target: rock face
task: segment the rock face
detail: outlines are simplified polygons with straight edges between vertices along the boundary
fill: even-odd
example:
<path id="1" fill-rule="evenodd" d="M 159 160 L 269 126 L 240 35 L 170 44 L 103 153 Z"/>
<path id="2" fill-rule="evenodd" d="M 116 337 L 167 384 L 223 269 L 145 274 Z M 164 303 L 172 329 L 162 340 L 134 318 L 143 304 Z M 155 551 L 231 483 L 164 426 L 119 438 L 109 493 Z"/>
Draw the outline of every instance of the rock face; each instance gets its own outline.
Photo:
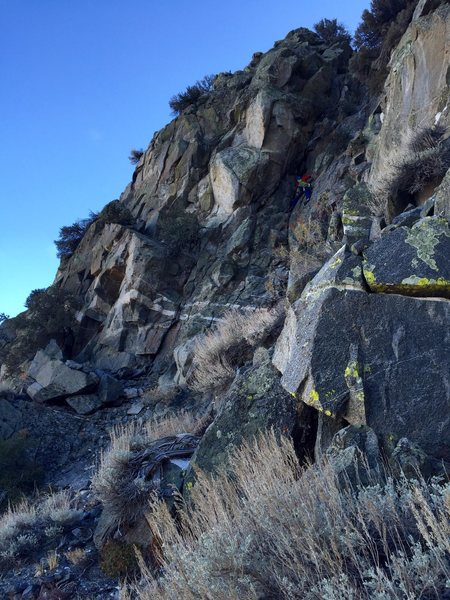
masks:
<path id="1" fill-rule="evenodd" d="M 302 28 L 292 32 L 258 61 L 233 75 L 223 74 L 216 77 L 213 91 L 183 113 L 155 136 L 136 169 L 132 182 L 119 200 L 134 216 L 134 226 L 93 224 L 72 257 L 59 270 L 55 284 L 84 298 L 73 358 L 82 362 L 89 360 L 98 368 L 115 372 L 140 365 L 149 366 L 157 378 L 166 370 L 178 382 L 184 383 L 184 375 L 177 372 L 172 352 L 232 308 L 269 306 L 284 293 L 289 271 L 280 249 L 287 248 L 289 205 L 294 189 L 294 176 L 301 170 L 311 168 L 318 156 L 330 160 L 325 139 L 339 121 L 346 120 L 346 129 L 356 131 L 365 115 L 346 117 L 339 112 L 350 78 L 346 69 L 351 49 L 344 43 L 328 48 L 316 35 Z M 345 193 L 345 167 L 351 160 L 343 157 L 340 171 L 322 169 L 322 186 L 328 178 L 339 191 L 337 199 Z M 324 140 L 313 147 L 307 146 L 312 135 Z M 328 216 L 324 211 L 324 225 L 326 229 Z"/>
<path id="2" fill-rule="evenodd" d="M 218 74 L 211 90 L 155 135 L 118 203 L 133 216 L 123 224 L 94 221 L 71 257 L 61 263 L 54 285 L 74 294 L 81 302 L 72 352 L 63 354 L 54 342 L 38 352 L 27 368 L 25 383 L 29 397 L 43 403 L 66 403 L 83 416 L 106 406 L 113 407 L 143 395 L 143 390 L 154 386 L 160 393 L 181 388 L 193 406 L 197 399 L 187 388 L 196 340 L 230 310 L 253 311 L 287 298 L 285 328 L 274 345 L 273 367 L 265 360 L 242 368 L 217 417 L 200 444 L 195 461 L 203 468 L 214 471 L 232 446 L 273 425 L 304 441 L 303 446 L 324 452 L 343 425 L 371 428 L 383 447 L 406 437 L 436 459 L 449 457 L 448 410 L 448 326 L 450 290 L 448 208 L 449 175 L 422 191 L 428 198 L 393 191 L 388 210 L 394 222 L 386 227 L 377 211 L 375 189 L 418 128 L 434 131 L 449 124 L 448 70 L 450 66 L 449 5 L 419 2 L 413 21 L 392 56 L 384 98 L 370 115 L 370 102 L 347 68 L 352 49 L 344 42 L 329 47 L 315 34 L 303 29 L 294 30 L 267 53 L 258 55 L 242 72 Z M 296 174 L 314 172 L 312 202 L 291 206 Z M 0 350 L 14 339 L 14 327 L 7 323 L 0 326 Z M 123 408 L 130 416 L 144 412 L 145 401 Z M 145 380 L 120 383 L 119 378 L 145 374 Z M 13 419 L 14 407 L 5 404 L 6 423 Z"/>
<path id="3" fill-rule="evenodd" d="M 365 251 L 365 258 L 363 268 L 365 278 L 371 290 L 377 292 L 394 293 L 415 296 L 439 296 L 450 298 L 450 230 L 446 219 L 431 217 L 419 221 L 410 228 L 401 227 L 384 236 Z"/>
<path id="4" fill-rule="evenodd" d="M 377 182 L 386 178 L 387 174 L 391 172 L 393 163 L 404 157 L 411 136 L 419 131 L 438 126 L 446 129 L 450 122 L 450 114 L 448 110 L 449 93 L 448 80 L 448 70 L 450 66 L 450 56 L 448 50 L 450 42 L 450 6 L 445 2 L 434 11 L 431 2 L 420 2 L 415 13 L 415 18 L 407 30 L 391 58 L 389 75 L 385 87 L 386 94 L 381 106 L 382 126 L 373 149 L 373 163 L 369 176 L 369 185 L 377 186 Z M 397 198 L 393 202 L 402 208 L 411 198 Z M 443 203 L 441 199 L 439 211 Z"/>
<path id="5" fill-rule="evenodd" d="M 237 448 L 245 441 L 249 443 L 261 432 L 267 432 L 272 428 L 280 434 L 296 436 L 303 451 L 309 446 L 312 450 L 317 423 L 317 419 L 313 411 L 299 403 L 281 387 L 278 374 L 271 364 L 270 357 L 266 353 L 261 363 L 249 368 L 238 376 L 225 398 L 222 400 L 223 404 L 218 416 L 203 437 L 191 463 L 194 469 L 198 468 L 207 473 L 213 473 L 227 466 L 230 453 Z"/>
<path id="6" fill-rule="evenodd" d="M 448 375 L 450 364 L 450 339 L 448 335 L 448 325 L 450 317 L 450 303 L 437 299 L 423 299 L 365 292 L 360 284 L 361 266 L 353 266 L 359 259 L 340 251 L 306 287 L 301 298 L 292 306 L 292 314 L 279 341 L 274 363 L 283 373 L 282 384 L 287 390 L 326 415 L 335 418 L 342 417 L 353 425 L 369 425 L 384 442 L 405 437 L 418 444 L 430 455 L 448 460 L 450 456 Z M 283 335 L 295 340 L 283 355 Z M 395 272 L 397 265 L 393 260 L 391 269 Z M 351 278 L 341 276 L 351 272 Z M 377 243 L 370 248 L 375 252 Z"/>

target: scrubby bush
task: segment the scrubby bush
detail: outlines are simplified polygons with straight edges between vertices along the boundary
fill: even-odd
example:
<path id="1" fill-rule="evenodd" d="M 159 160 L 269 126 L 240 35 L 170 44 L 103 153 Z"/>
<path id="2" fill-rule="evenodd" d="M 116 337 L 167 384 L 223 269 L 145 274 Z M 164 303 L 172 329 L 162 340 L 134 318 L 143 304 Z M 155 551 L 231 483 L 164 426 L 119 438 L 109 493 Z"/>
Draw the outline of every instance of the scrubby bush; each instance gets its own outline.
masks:
<path id="1" fill-rule="evenodd" d="M 362 19 L 355 32 L 354 41 L 357 49 L 366 48 L 380 50 L 384 42 L 387 33 L 392 24 L 398 20 L 399 22 L 404 20 L 406 15 L 401 12 L 406 11 L 411 14 L 417 4 L 417 0 L 371 0 L 370 10 L 364 9 L 361 20 Z"/>
<path id="2" fill-rule="evenodd" d="M 0 323 L 2 323 L 4 321 L 9 319 L 10 318 L 9 315 L 6 314 L 2 312 L 1 314 L 0 312 Z"/>
<path id="3" fill-rule="evenodd" d="M 439 126 L 421 129 L 414 134 L 409 134 L 386 161 L 386 165 L 378 178 L 373 180 L 371 186 L 374 201 L 370 207 L 374 214 L 386 215 L 391 199 L 403 193 L 412 197 L 431 184 L 437 185 L 443 178 L 450 166 L 450 143 L 444 139 L 445 130 Z"/>
<path id="4" fill-rule="evenodd" d="M 69 259 L 74 253 L 90 226 L 95 222 L 103 226 L 108 223 L 117 223 L 126 226 L 130 226 L 135 222 L 131 213 L 119 200 L 114 200 L 105 205 L 99 214 L 91 211 L 88 218 L 75 221 L 72 225 L 60 227 L 59 239 L 54 242 L 57 249 L 57 257 L 63 260 Z"/>
<path id="5" fill-rule="evenodd" d="M 138 561 L 135 550 L 133 545 L 120 542 L 116 540 L 109 540 L 102 548 L 100 552 L 100 567 L 104 574 L 114 579 L 123 579 L 128 576 L 131 576 L 138 571 Z"/>
<path id="6" fill-rule="evenodd" d="M 111 536 L 124 524 L 135 523 L 137 519 L 144 514 L 149 501 L 155 491 L 151 481 L 145 483 L 137 476 L 142 465 L 137 458 L 138 454 L 147 448 L 158 439 L 183 433 L 194 433 L 201 424 L 201 419 L 189 412 L 181 412 L 158 420 L 152 420 L 145 423 L 132 422 L 124 426 L 115 426 L 111 433 L 111 443 L 109 449 L 101 456 L 99 468 L 93 479 L 92 485 L 97 497 L 103 503 L 104 515 L 108 515 L 108 522 L 105 526 L 105 537 Z"/>
<path id="7" fill-rule="evenodd" d="M 128 208 L 123 205 L 123 203 L 116 199 L 105 205 L 105 206 L 98 215 L 97 220 L 102 224 L 106 224 L 113 223 L 125 226 L 130 226 L 134 224 L 134 219 Z"/>
<path id="8" fill-rule="evenodd" d="M 132 149 L 128 158 L 131 163 L 131 164 L 135 165 L 139 162 L 142 157 L 144 153 L 143 149 Z"/>
<path id="9" fill-rule="evenodd" d="M 166 244 L 171 253 L 178 253 L 182 248 L 186 249 L 198 239 L 199 231 L 199 225 L 198 220 L 195 214 L 188 212 L 181 207 L 172 206 L 169 210 L 161 213 L 157 225 L 157 238 Z"/>
<path id="10" fill-rule="evenodd" d="M 354 41 L 355 46 L 358 51 L 352 58 L 350 62 L 350 69 L 356 77 L 368 85 L 369 89 L 372 93 L 380 93 L 387 74 L 387 66 L 392 49 L 397 45 L 409 24 L 418 0 L 372 0 L 370 10 L 366 9 L 362 15 L 362 20 L 355 32 Z"/>
<path id="11" fill-rule="evenodd" d="M 25 433 L 16 435 L 7 440 L 0 440 L 0 508 L 3 508 L 6 502 L 15 503 L 24 495 L 31 493 L 41 484 L 43 477 L 43 469 L 29 456 L 30 446 L 30 442 Z"/>
<path id="12" fill-rule="evenodd" d="M 318 34 L 322 41 L 329 45 L 343 42 L 350 43 L 351 39 L 351 35 L 343 24 L 338 22 L 337 19 L 327 19 L 325 18 L 314 24 L 314 31 Z"/>
<path id="13" fill-rule="evenodd" d="M 63 347 L 67 333 L 74 330 L 77 325 L 75 314 L 79 306 L 78 300 L 70 293 L 54 285 L 46 289 L 37 289 L 32 291 L 27 299 L 25 304 L 28 310 L 15 318 L 16 338 L 2 348 L 0 359 L 7 367 L 10 372 L 16 370 L 24 361 L 33 357 L 37 350 L 43 347 L 53 338 Z"/>
<path id="14" fill-rule="evenodd" d="M 178 115 L 184 110 L 195 103 L 205 94 L 209 93 L 212 89 L 212 87 L 215 76 L 211 75 L 207 75 L 202 79 L 192 85 L 187 87 L 186 90 L 175 95 L 169 100 L 169 105 L 174 115 Z"/>
<path id="15" fill-rule="evenodd" d="M 192 492 L 192 502 L 175 524 L 163 503 L 155 505 L 147 518 L 159 543 L 161 569 L 156 573 L 144 568 L 144 581 L 136 592 L 140 600 L 168 600 L 174 598 L 216 600 L 270 598 L 290 600 L 352 600 L 421 598 L 439 600 L 445 597 L 450 574 L 450 486 L 432 482 L 388 479 L 384 485 L 373 480 L 368 487 L 353 487 L 324 462 L 301 473 L 293 444 L 285 439 L 279 440 L 272 434 L 265 434 L 252 444 L 246 444 L 232 455 L 233 480 L 224 475 L 212 479 L 200 473 Z"/>
<path id="16" fill-rule="evenodd" d="M 42 497 L 33 504 L 25 500 L 15 507 L 10 507 L 0 518 L 0 566 L 15 566 L 25 559 L 29 559 L 34 550 L 39 550 L 43 544 L 50 542 L 63 532 L 64 528 L 81 518 L 82 513 L 71 506 L 71 498 L 68 491 L 64 491 Z"/>
<path id="17" fill-rule="evenodd" d="M 95 213 L 91 212 L 88 218 L 78 220 L 68 226 L 61 226 L 58 239 L 54 241 L 57 249 L 57 257 L 60 259 L 67 259 L 72 256 L 78 246 L 90 225 L 97 219 L 98 215 Z"/>
<path id="18" fill-rule="evenodd" d="M 227 312 L 213 330 L 203 335 L 197 340 L 193 354 L 192 370 L 187 384 L 194 390 L 202 392 L 224 387 L 234 379 L 236 369 L 250 359 L 254 348 L 265 340 L 281 322 L 283 313 L 281 305 L 272 309 L 262 308 L 247 312 L 236 310 Z"/>

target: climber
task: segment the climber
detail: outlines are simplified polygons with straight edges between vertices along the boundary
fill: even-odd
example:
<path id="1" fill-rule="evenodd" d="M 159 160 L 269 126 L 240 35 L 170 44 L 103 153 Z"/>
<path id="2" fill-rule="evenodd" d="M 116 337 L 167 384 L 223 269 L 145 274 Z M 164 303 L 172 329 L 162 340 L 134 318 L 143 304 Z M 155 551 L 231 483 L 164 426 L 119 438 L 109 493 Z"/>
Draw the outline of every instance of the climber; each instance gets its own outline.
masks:
<path id="1" fill-rule="evenodd" d="M 312 176 L 307 174 L 302 177 L 297 176 L 296 181 L 297 185 L 295 194 L 292 200 L 290 205 L 291 209 L 295 207 L 303 192 L 305 199 L 305 205 L 310 201 L 312 192 Z"/>

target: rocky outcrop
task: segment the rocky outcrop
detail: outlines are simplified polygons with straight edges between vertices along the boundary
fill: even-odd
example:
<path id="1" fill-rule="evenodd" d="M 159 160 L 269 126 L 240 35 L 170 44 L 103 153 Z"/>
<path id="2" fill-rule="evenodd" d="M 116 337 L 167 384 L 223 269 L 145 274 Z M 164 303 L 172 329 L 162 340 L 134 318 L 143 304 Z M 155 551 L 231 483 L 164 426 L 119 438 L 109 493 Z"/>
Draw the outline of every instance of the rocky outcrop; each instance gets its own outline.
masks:
<path id="1" fill-rule="evenodd" d="M 448 333 L 450 303 L 437 299 L 410 298 L 398 295 L 370 294 L 365 291 L 361 270 L 361 259 L 341 249 L 305 288 L 301 297 L 293 306 L 275 352 L 274 363 L 283 373 L 282 386 L 301 400 L 332 418 L 343 418 L 353 425 L 369 425 L 385 443 L 405 437 L 418 444 L 430 455 L 448 460 L 450 456 L 450 439 L 448 435 L 448 403 L 449 397 L 448 376 L 450 351 Z M 395 273 L 399 264 L 394 261 L 387 263 L 380 260 L 386 270 Z M 378 244 L 374 244 L 367 252 L 373 257 Z M 292 340 L 288 346 L 284 342 L 286 337 Z M 384 239 L 395 235 L 395 230 Z"/>
<path id="2" fill-rule="evenodd" d="M 344 100 L 349 80 L 347 64 L 351 51 L 345 43 L 328 48 L 314 33 L 301 29 L 292 32 L 258 61 L 234 75 L 222 74 L 216 77 L 213 91 L 156 134 L 137 167 L 133 180 L 119 200 L 134 216 L 134 226 L 93 224 L 74 254 L 59 270 L 55 283 L 83 298 L 83 307 L 79 315 L 80 327 L 73 353 L 80 361 L 91 361 L 95 367 L 115 372 L 140 365 L 151 368 L 156 378 L 176 367 L 172 352 L 209 326 L 226 311 L 233 308 L 269 306 L 284 293 L 288 276 L 286 260 L 278 249 L 287 247 L 289 206 L 293 191 L 293 176 L 314 163 L 320 154 L 322 162 L 328 155 L 326 138 L 338 121 L 347 118 L 339 113 L 339 102 Z M 350 161 L 344 158 L 340 169 L 322 170 L 318 191 L 331 179 L 339 199 L 345 191 L 345 167 Z M 362 118 L 348 117 L 347 129 L 356 130 Z M 321 141 L 312 147 L 307 145 L 314 134 Z M 184 377 L 175 370 L 175 380 L 182 382 Z M 324 212 L 324 229 L 329 216 Z"/>
<path id="3" fill-rule="evenodd" d="M 272 366 L 267 350 L 260 349 L 257 353 L 256 364 L 239 374 L 226 396 L 222 400 L 222 406 L 216 419 L 206 432 L 192 460 L 192 468 L 208 473 L 215 473 L 228 466 L 230 454 L 245 442 L 250 443 L 261 432 L 266 432 L 272 429 L 282 435 L 292 435 L 298 442 L 298 446 L 303 459 L 312 455 L 317 424 L 317 418 L 313 411 L 299 403 L 281 387 L 278 374 Z"/>
<path id="4" fill-rule="evenodd" d="M 450 232 L 447 220 L 435 217 L 431 217 L 419 221 L 410 228 L 406 227 L 401 227 L 384 236 L 365 251 L 363 267 L 365 278 L 371 290 L 377 292 L 392 293 L 422 297 L 426 296 L 445 297 L 450 298 Z"/>
<path id="5" fill-rule="evenodd" d="M 371 187 L 376 188 L 408 154 L 408 146 L 413 136 L 419 132 L 438 126 L 445 130 L 450 124 L 448 75 L 450 64 L 450 55 L 448 51 L 450 43 L 450 8 L 448 3 L 443 3 L 434 11 L 431 2 L 420 2 L 415 13 L 415 17 L 391 57 L 389 74 L 385 87 L 385 95 L 380 105 L 382 124 L 381 129 L 371 150 L 373 161 L 368 180 Z M 409 194 L 396 195 L 391 199 L 390 212 L 391 216 L 406 206 L 412 200 L 420 202 L 429 195 L 440 182 L 434 181 L 416 198 Z"/>

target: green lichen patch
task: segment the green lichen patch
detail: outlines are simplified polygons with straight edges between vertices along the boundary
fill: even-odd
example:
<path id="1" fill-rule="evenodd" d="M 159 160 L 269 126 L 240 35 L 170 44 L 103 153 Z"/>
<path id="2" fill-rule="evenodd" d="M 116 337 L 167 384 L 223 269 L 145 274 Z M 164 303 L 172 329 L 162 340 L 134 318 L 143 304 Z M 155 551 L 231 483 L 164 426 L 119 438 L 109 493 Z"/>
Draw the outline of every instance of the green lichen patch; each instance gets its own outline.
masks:
<path id="1" fill-rule="evenodd" d="M 446 222 L 442 223 L 442 219 L 424 219 L 412 228 L 407 230 L 405 242 L 414 248 L 417 254 L 417 258 L 424 262 L 427 266 L 438 272 L 438 266 L 435 260 L 435 248 L 439 243 L 442 235 L 450 237 L 450 233 Z"/>

